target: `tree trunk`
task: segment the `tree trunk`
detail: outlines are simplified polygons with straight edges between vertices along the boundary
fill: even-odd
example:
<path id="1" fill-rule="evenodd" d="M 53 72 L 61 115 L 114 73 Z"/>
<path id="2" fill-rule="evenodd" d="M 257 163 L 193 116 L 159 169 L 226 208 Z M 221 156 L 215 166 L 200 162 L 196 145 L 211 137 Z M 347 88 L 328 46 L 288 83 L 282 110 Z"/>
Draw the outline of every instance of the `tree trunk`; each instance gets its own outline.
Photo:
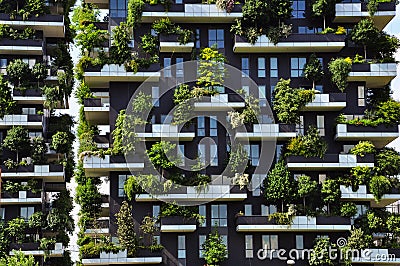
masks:
<path id="1" fill-rule="evenodd" d="M 313 80 L 313 90 L 315 90 L 315 80 Z"/>
<path id="2" fill-rule="evenodd" d="M 327 17 L 323 16 L 323 28 L 325 31 L 326 27 L 326 18 Z"/>
<path id="3" fill-rule="evenodd" d="M 364 57 L 365 61 L 367 58 L 367 54 L 366 45 L 364 45 Z"/>
<path id="4" fill-rule="evenodd" d="M 284 203 L 282 199 L 281 204 L 281 210 L 283 213 L 284 209 Z"/>
<path id="5" fill-rule="evenodd" d="M 303 201 L 304 209 L 305 211 L 306 205 L 306 199 L 307 198 L 303 197 Z"/>

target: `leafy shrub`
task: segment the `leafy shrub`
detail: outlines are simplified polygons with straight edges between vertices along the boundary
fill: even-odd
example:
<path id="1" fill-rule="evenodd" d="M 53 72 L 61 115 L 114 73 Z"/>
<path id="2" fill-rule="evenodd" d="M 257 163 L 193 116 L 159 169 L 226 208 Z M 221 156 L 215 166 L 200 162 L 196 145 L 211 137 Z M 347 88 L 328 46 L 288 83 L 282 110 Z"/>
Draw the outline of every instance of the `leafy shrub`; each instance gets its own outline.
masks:
<path id="1" fill-rule="evenodd" d="M 376 175 L 372 177 L 369 183 L 369 188 L 372 193 L 373 194 L 376 201 L 379 202 L 383 195 L 389 191 L 391 187 L 391 183 L 389 179 L 385 176 Z"/>
<path id="2" fill-rule="evenodd" d="M 354 146 L 349 152 L 351 154 L 357 155 L 363 157 L 367 154 L 371 154 L 375 153 L 375 147 L 372 142 L 368 141 L 359 141 L 359 143 Z"/>
<path id="3" fill-rule="evenodd" d="M 346 89 L 347 85 L 347 81 L 349 74 L 351 71 L 352 62 L 350 58 L 338 58 L 333 60 L 329 63 L 328 67 L 332 75 L 331 79 L 334 84 L 339 88 L 339 90 L 343 92 Z"/>
<path id="4" fill-rule="evenodd" d="M 226 246 L 223 242 L 223 238 L 219 235 L 218 231 L 215 230 L 214 232 L 210 233 L 207 237 L 206 241 L 202 244 L 204 258 L 207 264 L 210 265 L 218 265 L 226 259 L 228 255 L 228 251 Z"/>
<path id="5" fill-rule="evenodd" d="M 340 215 L 344 217 L 352 217 L 357 214 L 357 207 L 355 203 L 353 202 L 345 202 L 347 203 L 342 203 L 340 209 Z"/>
<path id="6" fill-rule="evenodd" d="M 303 156 L 307 158 L 312 157 L 317 157 L 322 158 L 325 154 L 327 150 L 327 144 L 324 139 L 320 136 L 317 128 L 313 127 L 309 127 L 309 128 L 304 136 L 299 136 L 290 140 L 287 146 L 287 155 Z"/>

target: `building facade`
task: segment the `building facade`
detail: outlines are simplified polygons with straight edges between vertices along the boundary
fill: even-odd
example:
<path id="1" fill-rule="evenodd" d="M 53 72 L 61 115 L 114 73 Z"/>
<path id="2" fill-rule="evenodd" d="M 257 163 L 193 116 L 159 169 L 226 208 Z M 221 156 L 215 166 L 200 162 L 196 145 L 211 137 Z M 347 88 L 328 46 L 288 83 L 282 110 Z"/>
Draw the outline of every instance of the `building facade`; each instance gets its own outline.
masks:
<path id="1" fill-rule="evenodd" d="M 78 196 L 85 209 L 90 221 L 82 225 L 81 257 L 83 265 L 155 264 L 166 265 L 205 265 L 205 242 L 211 232 L 217 231 L 227 248 L 228 256 L 220 265 L 320 265 L 306 259 L 279 259 L 273 250 L 312 249 L 320 239 L 327 239 L 334 246 L 343 238 L 349 243 L 355 229 L 361 228 L 365 238 L 359 238 L 368 245 L 353 249 L 370 248 L 372 253 L 368 258 L 352 258 L 354 265 L 372 265 L 381 263 L 375 255 L 395 254 L 388 266 L 400 263 L 400 254 L 392 237 L 393 229 L 386 221 L 396 219 L 397 215 L 384 212 L 385 207 L 399 200 L 396 172 L 383 167 L 384 155 L 390 154 L 399 159 L 399 154 L 384 147 L 399 136 L 398 121 L 381 120 L 379 109 L 391 101 L 388 86 L 397 73 L 392 51 L 380 51 L 371 43 L 364 45 L 354 37 L 357 25 L 366 21 L 373 24 L 377 36 L 382 36 L 382 30 L 394 16 L 396 7 L 394 2 L 377 4 L 376 11 L 362 1 L 345 1 L 325 7 L 329 11 L 319 16 L 312 10 L 316 2 L 298 0 L 281 3 L 286 16 L 273 15 L 268 8 L 251 9 L 251 5 L 261 5 L 259 1 L 222 1 L 226 8 L 198 0 L 152 1 L 148 2 L 117 0 L 85 0 L 79 12 L 94 15 L 83 24 L 92 26 L 101 42 L 82 47 L 79 99 L 82 103 L 80 125 L 86 125 L 86 134 L 79 134 L 81 148 L 79 186 L 88 189 L 91 185 L 97 196 L 85 202 Z M 116 141 L 121 141 L 121 110 L 126 110 L 126 116 L 141 117 L 141 113 L 126 109 L 130 108 L 146 111 L 145 104 L 134 99 L 143 99 L 152 102 L 151 114 L 143 118 L 148 123 L 133 136 L 151 153 L 161 141 L 178 140 L 175 147 L 181 160 L 170 168 L 160 163 L 161 171 L 167 178 L 190 185 L 174 192 L 164 191 L 155 197 L 139 189 L 132 189 L 132 182 L 150 176 L 151 163 L 145 153 L 136 152 L 136 158 L 126 159 L 124 153 L 129 147 L 117 147 Z M 202 95 L 212 95 L 210 99 L 194 103 L 194 118 L 182 128 L 176 121 L 177 113 L 169 113 L 178 103 L 177 86 L 170 90 L 169 77 L 178 83 L 189 78 L 183 63 L 193 60 L 202 60 L 207 47 L 225 57 L 225 62 L 241 71 L 240 76 L 224 75 L 225 79 L 238 81 L 230 87 L 188 83 L 189 92 L 199 85 Z M 140 248 L 133 254 L 125 249 L 118 226 L 118 214 L 125 201 L 129 203 Z M 219 178 L 234 154 L 244 163 L 251 182 L 245 182 L 244 188 L 234 181 L 235 171 L 202 189 L 200 177 Z M 251 115 L 252 108 L 260 111 L 256 121 L 244 118 L 245 133 L 234 129 L 229 111 L 236 111 L 238 115 Z M 209 166 L 194 173 L 174 168 L 187 164 L 189 159 Z M 346 85 L 341 89 L 334 63 L 348 69 L 342 79 Z M 187 203 L 202 201 L 207 202 L 198 206 L 174 208 L 171 203 L 183 201 Z M 305 176 L 309 176 L 308 185 L 316 187 L 306 193 L 299 191 Z M 302 92 L 312 94 L 312 98 L 293 106 L 294 97 L 302 97 Z M 143 231 L 147 215 L 154 224 L 150 234 Z M 242 143 L 244 157 L 232 149 L 233 141 Z M 103 22 L 95 15 L 97 8 L 109 11 Z M 88 245 L 94 241 L 105 247 L 100 251 L 88 250 Z M 314 77 L 307 68 L 313 61 L 318 66 Z M 371 226 L 373 217 L 384 222 L 380 228 Z M 241 33 L 230 29 L 241 20 Z M 388 187 L 378 192 L 374 185 L 386 183 Z M 107 195 L 100 195 L 100 186 L 109 187 Z M 145 81 L 145 96 L 137 94 Z M 273 41 L 273 30 L 279 30 L 277 42 Z M 279 106 L 279 97 L 286 97 L 288 102 Z M 252 24 L 250 12 L 256 17 L 258 25 Z M 284 80 L 289 80 L 289 90 L 284 90 Z M 112 253 L 111 248 L 122 245 L 121 250 Z M 251 31 L 256 31 L 257 39 L 252 41 Z M 362 145 L 369 145 L 373 150 L 365 151 Z M 260 156 L 264 148 L 268 150 L 266 157 Z M 205 87 L 217 90 L 204 93 Z M 262 18 L 269 21 L 266 29 Z M 130 37 L 120 37 L 123 31 Z M 213 141 L 203 143 L 204 137 Z M 376 176 L 384 176 L 381 183 Z M 88 209 L 92 203 L 97 209 Z M 212 200 L 219 193 L 224 195 Z"/>

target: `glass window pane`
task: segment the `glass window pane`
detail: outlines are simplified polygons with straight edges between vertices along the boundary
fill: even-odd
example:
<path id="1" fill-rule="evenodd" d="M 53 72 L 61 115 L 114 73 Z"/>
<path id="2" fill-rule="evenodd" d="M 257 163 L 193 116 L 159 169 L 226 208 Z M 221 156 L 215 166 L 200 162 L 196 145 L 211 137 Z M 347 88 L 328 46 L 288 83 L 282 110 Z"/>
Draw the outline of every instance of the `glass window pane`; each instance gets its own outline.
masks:
<path id="1" fill-rule="evenodd" d="M 227 205 L 225 204 L 221 204 L 220 207 L 220 218 L 227 218 Z"/>

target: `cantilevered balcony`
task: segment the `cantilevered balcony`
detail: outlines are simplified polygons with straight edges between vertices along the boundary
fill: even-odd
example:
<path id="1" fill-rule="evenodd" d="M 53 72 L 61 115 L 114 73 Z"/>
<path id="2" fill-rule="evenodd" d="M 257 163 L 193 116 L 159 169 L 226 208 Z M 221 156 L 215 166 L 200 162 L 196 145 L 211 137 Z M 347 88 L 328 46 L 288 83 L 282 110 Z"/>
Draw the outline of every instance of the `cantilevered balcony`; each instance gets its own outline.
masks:
<path id="1" fill-rule="evenodd" d="M 84 254 L 82 261 L 82 265 L 88 265 L 86 266 L 93 265 L 141 265 L 154 264 L 158 264 L 162 263 L 162 259 L 161 252 L 152 252 L 145 250 L 139 250 L 136 255 L 136 257 L 128 257 L 127 251 L 124 250 L 117 253 L 107 252 L 100 252 L 100 254 L 91 258 L 87 258 Z"/>
<path id="2" fill-rule="evenodd" d="M 154 140 L 165 139 L 163 140 L 172 139 L 178 139 L 182 141 L 191 141 L 195 137 L 194 128 L 193 126 L 186 127 L 182 127 L 179 132 L 177 125 L 167 124 L 147 124 L 145 130 L 146 128 L 145 132 L 138 132 L 137 135 L 138 138 L 142 138 L 148 140 Z"/>
<path id="3" fill-rule="evenodd" d="M 11 251 L 8 253 L 11 255 L 15 255 L 14 250 L 21 250 L 24 255 L 29 256 L 29 255 L 38 256 L 57 257 L 63 257 L 64 253 L 64 248 L 62 243 L 56 243 L 49 248 L 51 249 L 47 251 L 43 250 L 40 250 L 39 247 L 40 243 L 23 243 L 21 244 L 14 243 L 10 244 L 10 246 Z"/>
<path id="4" fill-rule="evenodd" d="M 189 42 L 185 44 L 181 44 L 179 41 L 179 36 L 175 34 L 169 35 L 160 34 L 160 43 L 159 48 L 160 46 L 160 52 L 175 53 L 173 52 L 180 53 L 191 53 L 194 47 L 194 42 Z"/>
<path id="5" fill-rule="evenodd" d="M 174 191 L 168 194 L 157 195 L 157 197 L 147 194 L 140 194 L 136 196 L 136 202 L 150 202 L 154 201 L 163 200 L 171 202 L 173 201 L 186 202 L 184 201 L 190 202 L 197 201 L 201 202 L 216 201 L 242 201 L 247 198 L 247 194 L 246 190 L 241 190 L 237 187 L 232 187 L 229 185 L 209 185 L 205 191 L 200 191 L 193 187 L 185 187 L 179 188 L 179 191 L 174 190 Z"/>
<path id="6" fill-rule="evenodd" d="M 334 23 L 355 23 L 359 21 L 363 18 L 370 17 L 368 12 L 367 3 L 337 3 L 335 7 L 335 14 Z M 377 11 L 372 18 L 377 28 L 381 30 L 392 20 L 395 15 L 396 11 L 396 1 L 386 3 L 378 3 Z"/>
<path id="7" fill-rule="evenodd" d="M 41 192 L 37 193 L 33 193 L 30 191 L 18 191 L 20 192 L 13 193 L 5 192 L 1 193 L 1 196 L 0 201 L 1 205 L 18 205 L 25 204 L 23 205 L 34 204 L 42 204 L 43 200 L 42 194 Z"/>
<path id="8" fill-rule="evenodd" d="M 90 67 L 86 68 L 84 76 L 86 84 L 90 87 L 105 88 L 109 88 L 109 82 L 142 82 L 146 80 L 153 81 L 158 81 L 160 77 L 160 64 L 153 64 L 147 69 L 139 69 L 139 71 L 135 73 L 126 71 L 124 65 L 119 65 L 111 64 L 109 65 L 105 65 L 102 67 Z"/>
<path id="9" fill-rule="evenodd" d="M 241 96 L 231 93 L 233 94 L 220 94 L 202 99 L 198 102 L 195 102 L 194 105 L 195 111 L 229 111 L 236 108 L 244 108 L 245 104 L 244 100 Z"/>
<path id="10" fill-rule="evenodd" d="M 82 2 L 93 4 L 100 9 L 109 9 L 109 4 L 110 0 L 85 0 Z"/>
<path id="11" fill-rule="evenodd" d="M 347 187 L 343 185 L 340 186 L 342 200 L 347 201 L 361 201 L 366 202 L 370 201 L 371 207 L 383 208 L 399 200 L 400 200 L 400 192 L 399 190 L 394 188 L 393 190 L 388 193 L 384 194 L 379 202 L 377 202 L 374 198 L 373 194 L 369 191 L 366 185 L 360 185 L 357 191 L 353 191 L 352 187 Z"/>
<path id="12" fill-rule="evenodd" d="M 9 39 L 4 39 L 0 40 L 0 54 L 17 55 L 43 55 L 43 40 L 25 40 L 19 39 L 15 40 Z"/>
<path id="13" fill-rule="evenodd" d="M 154 6 L 146 4 L 144 11 L 142 15 L 142 21 L 148 23 L 153 22 L 161 18 L 169 18 L 172 22 L 187 23 L 231 23 L 235 21 L 235 19 L 242 17 L 242 7 L 240 4 L 236 4 L 233 9 L 232 12 L 228 13 L 224 10 L 218 9 L 215 4 L 201 4 L 201 1 L 187 1 L 189 2 L 193 2 L 195 3 L 173 4 L 169 9 L 167 13 L 162 5 Z"/>
<path id="14" fill-rule="evenodd" d="M 27 178 L 42 179 L 46 182 L 64 182 L 64 170 L 62 165 L 51 164 L 49 165 L 39 165 L 19 166 L 16 168 L 9 169 L 3 165 L 0 165 L 1 171 L 2 172 L 1 177 L 11 179 L 25 179 Z"/>
<path id="15" fill-rule="evenodd" d="M 192 232 L 196 231 L 197 227 L 197 221 L 193 218 L 188 218 L 180 216 L 174 216 L 170 217 L 162 217 L 161 220 L 161 225 L 160 232 L 165 233 L 185 233 Z"/>
<path id="16" fill-rule="evenodd" d="M 104 217 L 100 218 L 86 228 L 85 233 L 87 235 L 105 235 L 109 234 L 110 222 L 110 221 L 109 217 Z"/>
<path id="17" fill-rule="evenodd" d="M 400 261 L 400 249 L 383 249 L 373 248 L 367 250 L 359 252 L 358 256 L 354 256 L 352 259 L 352 264 L 362 264 L 381 265 L 394 266 L 399 265 Z"/>
<path id="18" fill-rule="evenodd" d="M 137 162 L 131 162 L 127 163 L 125 157 L 121 156 L 105 155 L 105 157 L 101 158 L 97 156 L 85 156 L 83 161 L 83 165 L 86 175 L 91 177 L 102 176 L 106 176 L 112 171 L 120 171 L 141 170 L 145 167 L 142 159 L 140 162 L 140 158 L 137 158 Z"/>
<path id="19" fill-rule="evenodd" d="M 250 44 L 246 38 L 238 35 L 235 36 L 235 42 L 233 50 L 236 53 L 292 53 L 315 52 L 338 52 L 346 46 L 345 40 L 346 36 L 342 35 L 328 34 L 324 35 L 320 34 L 292 34 L 286 38 L 282 38 L 276 45 L 270 41 L 266 35 L 260 36 L 255 44 Z"/>
<path id="20" fill-rule="evenodd" d="M 347 104 L 346 101 L 346 93 L 329 93 L 327 94 L 317 94 L 316 93 L 315 98 L 312 102 L 307 104 L 303 109 L 302 107 L 302 111 L 337 111 L 341 110 L 345 108 Z"/>
<path id="21" fill-rule="evenodd" d="M 281 140 L 287 140 L 296 137 L 297 133 L 296 132 L 295 125 L 279 124 L 254 124 L 252 128 L 249 128 L 247 132 L 236 132 L 235 137 L 237 139 L 245 139 L 253 141 L 262 140 L 274 140 L 272 139 Z"/>
<path id="22" fill-rule="evenodd" d="M 331 217 L 326 217 L 322 216 L 316 217 L 299 216 L 295 216 L 291 225 L 278 225 L 274 219 L 270 221 L 268 216 L 236 216 L 236 231 L 239 232 L 336 232 L 349 231 L 351 228 L 351 223 L 350 218 L 333 216 Z"/>
<path id="23" fill-rule="evenodd" d="M 396 63 L 376 63 L 371 64 L 366 63 L 362 64 L 352 64 L 352 70 L 349 75 L 348 80 L 350 82 L 366 82 L 366 86 L 369 88 L 378 88 L 383 87 L 390 83 L 392 79 L 394 79 L 397 74 Z"/>
<path id="24" fill-rule="evenodd" d="M 84 106 L 85 116 L 87 120 L 90 124 L 97 125 L 108 124 L 109 122 L 109 113 L 110 109 L 109 100 L 108 98 L 87 98 L 85 99 L 84 100 Z"/>
<path id="25" fill-rule="evenodd" d="M 326 170 L 334 170 L 347 169 L 352 168 L 357 166 L 374 167 L 374 155 L 366 155 L 363 157 L 358 156 L 349 154 L 327 154 L 322 158 L 314 157 L 306 158 L 303 156 L 288 156 L 286 160 L 288 169 L 293 170 L 315 171 Z"/>
<path id="26" fill-rule="evenodd" d="M 0 121 L 0 129 L 3 128 L 9 128 L 15 126 L 23 126 L 30 129 L 41 129 L 42 127 L 42 120 L 43 116 L 41 115 L 28 115 L 22 114 L 24 115 L 5 115 L 2 120 L 1 118 Z"/>
<path id="27" fill-rule="evenodd" d="M 378 148 L 382 148 L 394 140 L 399 137 L 399 129 L 398 125 L 393 126 L 379 125 L 375 127 L 369 126 L 355 125 L 341 124 L 336 125 L 336 134 L 335 139 L 338 141 L 351 141 L 368 140 L 372 142 Z"/>
<path id="28" fill-rule="evenodd" d="M 8 25 L 14 28 L 23 29 L 28 27 L 39 31 L 43 31 L 44 37 L 63 38 L 65 34 L 64 19 L 64 15 L 52 15 L 48 14 L 39 16 L 40 17 L 31 16 L 25 20 L 20 16 L 15 16 L 15 18 L 10 18 L 10 14 L 0 13 L 0 24 Z"/>
<path id="29" fill-rule="evenodd" d="M 43 95 L 41 90 L 39 89 L 28 89 L 24 91 L 16 90 L 14 88 L 13 93 L 13 100 L 17 102 L 19 104 L 37 104 L 42 105 L 46 99 Z"/>

